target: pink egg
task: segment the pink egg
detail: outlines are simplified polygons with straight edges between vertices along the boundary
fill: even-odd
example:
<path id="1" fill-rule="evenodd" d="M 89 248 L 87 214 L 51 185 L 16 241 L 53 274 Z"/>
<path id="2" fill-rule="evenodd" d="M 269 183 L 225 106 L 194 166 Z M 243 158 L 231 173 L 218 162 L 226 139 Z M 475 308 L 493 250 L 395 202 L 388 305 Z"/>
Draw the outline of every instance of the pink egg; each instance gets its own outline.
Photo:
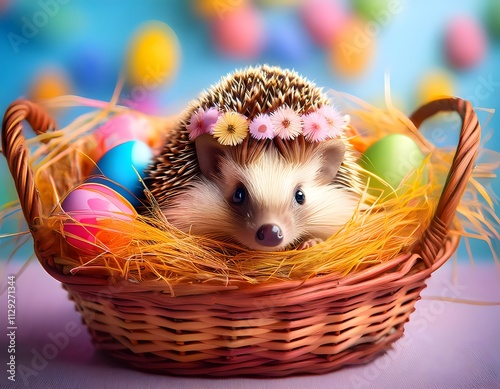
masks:
<path id="1" fill-rule="evenodd" d="M 133 221 L 137 214 L 135 210 L 129 202 L 115 191 L 101 184 L 89 183 L 84 183 L 69 192 L 62 201 L 61 208 L 69 217 L 64 223 L 63 228 L 67 243 L 86 254 L 95 254 L 126 245 L 128 240 L 126 236 L 116 231 L 116 220 L 127 221 Z"/>
<path id="2" fill-rule="evenodd" d="M 212 21 L 212 32 L 214 43 L 219 52 L 226 56 L 236 59 L 243 60 L 248 60 L 255 59 L 262 51 L 264 47 L 264 33 L 262 17 L 258 10 L 249 4 L 226 11 L 220 18 L 214 18 Z"/>
<path id="3" fill-rule="evenodd" d="M 486 37 L 485 32 L 479 23 L 475 19 L 462 15 L 454 18 L 447 27 L 445 34 L 445 53 L 450 64 L 457 69 L 468 69 L 473 67 L 479 63 L 484 58 L 486 50 Z"/>
<path id="4" fill-rule="evenodd" d="M 343 27 L 348 20 L 348 13 L 337 0 L 310 0 L 304 2 L 300 12 L 301 18 L 305 26 L 309 32 L 313 40 L 319 45 L 324 47 L 328 47 L 332 41 L 336 38 Z"/>
<path id="5" fill-rule="evenodd" d="M 133 113 L 128 112 L 118 115 L 109 120 L 95 131 L 95 136 L 99 150 L 103 154 L 114 147 L 131 140 L 140 140 L 146 143 L 149 139 L 149 135 L 153 132 L 153 126 L 146 117 Z"/>

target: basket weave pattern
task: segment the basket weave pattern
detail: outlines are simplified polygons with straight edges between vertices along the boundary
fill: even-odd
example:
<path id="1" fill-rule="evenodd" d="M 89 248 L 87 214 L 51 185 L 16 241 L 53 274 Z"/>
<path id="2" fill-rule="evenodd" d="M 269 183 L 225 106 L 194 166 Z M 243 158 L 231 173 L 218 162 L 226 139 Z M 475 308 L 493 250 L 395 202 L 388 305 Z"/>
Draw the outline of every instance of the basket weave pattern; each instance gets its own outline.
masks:
<path id="1" fill-rule="evenodd" d="M 178 284 L 168 287 L 162 281 L 132 284 L 127 281 L 88 274 L 84 276 L 63 274 L 54 261 L 61 244 L 60 237 L 39 223 L 40 196 L 35 186 L 22 131 L 22 121 L 26 120 L 38 134 L 56 127 L 53 121 L 38 105 L 22 100 L 14 102 L 5 113 L 2 128 L 2 147 L 17 188 L 23 213 L 33 235 L 35 252 L 40 262 L 48 273 L 63 284 L 89 330 L 96 347 L 133 366 L 143 370 L 181 375 L 250 376 L 282 376 L 300 373 L 325 373 L 349 364 L 366 363 L 390 347 L 401 336 L 428 277 L 448 259 L 458 246 L 459 237 L 448 232 L 473 167 L 479 143 L 480 125 L 469 102 L 455 98 L 446 98 L 426 104 L 412 115 L 411 120 L 418 126 L 427 118 L 440 111 L 457 111 L 463 123 L 457 150 L 433 220 L 417 246 L 389 261 L 343 277 L 333 274 L 315 277 L 304 281 L 294 280 L 258 285 L 232 284 L 226 285 Z"/>

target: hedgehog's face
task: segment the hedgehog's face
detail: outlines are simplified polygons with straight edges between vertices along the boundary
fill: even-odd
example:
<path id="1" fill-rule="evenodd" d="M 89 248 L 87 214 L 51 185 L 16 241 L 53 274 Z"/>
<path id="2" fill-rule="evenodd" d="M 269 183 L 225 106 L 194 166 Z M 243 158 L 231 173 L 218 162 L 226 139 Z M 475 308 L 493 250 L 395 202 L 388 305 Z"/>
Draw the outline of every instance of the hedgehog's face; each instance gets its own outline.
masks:
<path id="1" fill-rule="evenodd" d="M 304 232 L 304 224 L 308 217 L 310 199 L 307 193 L 314 185 L 314 180 L 317 167 L 316 163 L 289 165 L 274 151 L 268 151 L 258 159 L 245 166 L 236 165 L 230 158 L 223 157 L 220 161 L 220 174 L 215 181 L 226 204 L 233 226 L 231 234 L 234 239 L 249 248 L 267 251 L 281 250 L 301 239 Z"/>
<path id="2" fill-rule="evenodd" d="M 232 160 L 228 153 L 221 152 L 217 156 L 215 165 L 204 159 L 207 155 L 209 160 L 215 157 L 214 150 L 203 149 L 197 145 L 200 165 L 204 178 L 189 194 L 191 206 L 205 210 L 191 220 L 189 227 L 192 232 L 196 233 L 228 238 L 252 249 L 267 251 L 282 250 L 307 238 L 326 238 L 332 234 L 352 217 L 354 204 L 349 193 L 345 189 L 331 184 L 344 157 L 345 149 L 341 141 L 337 141 L 328 147 L 320 148 L 302 161 L 290 164 L 274 149 L 270 149 L 255 160 L 243 166 Z M 208 153 L 201 157 L 200 152 Z"/>

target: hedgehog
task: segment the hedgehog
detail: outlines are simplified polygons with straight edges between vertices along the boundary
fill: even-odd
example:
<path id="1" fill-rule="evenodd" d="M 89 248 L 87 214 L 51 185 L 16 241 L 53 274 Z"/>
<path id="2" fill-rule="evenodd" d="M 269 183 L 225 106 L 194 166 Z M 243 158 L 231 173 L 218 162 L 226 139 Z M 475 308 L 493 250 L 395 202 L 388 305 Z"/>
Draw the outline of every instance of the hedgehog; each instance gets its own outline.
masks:
<path id="1" fill-rule="evenodd" d="M 293 249 L 305 249 L 330 237 L 343 227 L 353 216 L 360 202 L 359 189 L 360 181 L 352 148 L 343 131 L 347 125 L 348 115 L 341 116 L 320 88 L 294 71 L 265 65 L 239 70 L 222 78 L 220 82 L 205 91 L 182 113 L 174 130 L 170 132 L 161 151 L 146 170 L 145 184 L 170 224 L 185 232 L 241 245 L 249 250 L 278 251 Z"/>

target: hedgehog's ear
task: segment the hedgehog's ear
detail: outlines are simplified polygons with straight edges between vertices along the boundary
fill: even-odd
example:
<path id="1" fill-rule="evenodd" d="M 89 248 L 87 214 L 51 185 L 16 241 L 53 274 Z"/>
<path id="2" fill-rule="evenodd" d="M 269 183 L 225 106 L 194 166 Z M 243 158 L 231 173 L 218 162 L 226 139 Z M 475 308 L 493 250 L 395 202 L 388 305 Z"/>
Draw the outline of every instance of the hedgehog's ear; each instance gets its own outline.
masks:
<path id="1" fill-rule="evenodd" d="M 322 157 L 322 165 L 318 177 L 321 183 L 328 184 L 332 182 L 337 174 L 340 167 L 343 161 L 346 152 L 346 148 L 342 140 L 337 139 L 324 142 Z"/>
<path id="2" fill-rule="evenodd" d="M 203 175 L 208 178 L 212 178 L 216 174 L 218 170 L 218 165 L 221 157 L 224 153 L 224 146 L 219 143 L 213 136 L 206 134 L 198 136 L 195 140 L 195 146 L 197 158 L 200 169 Z"/>

